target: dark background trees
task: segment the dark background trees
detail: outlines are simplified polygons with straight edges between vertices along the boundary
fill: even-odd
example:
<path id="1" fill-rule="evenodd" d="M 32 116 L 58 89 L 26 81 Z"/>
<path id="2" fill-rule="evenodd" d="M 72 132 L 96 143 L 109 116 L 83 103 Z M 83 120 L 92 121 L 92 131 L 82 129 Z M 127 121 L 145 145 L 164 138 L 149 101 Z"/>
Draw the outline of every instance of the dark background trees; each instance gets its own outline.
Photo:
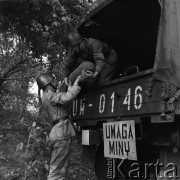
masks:
<path id="1" fill-rule="evenodd" d="M 78 0 L 26 0 L 19 1 L 9 0 L 0 2 L 0 95 L 0 111 L 11 107 L 12 105 L 12 100 L 15 99 L 15 103 L 20 108 L 20 103 L 17 103 L 21 98 L 23 107 L 28 105 L 33 97 L 28 92 L 30 82 L 33 82 L 39 73 L 43 71 L 49 71 L 59 75 L 60 73 L 60 64 L 65 54 L 66 46 L 66 35 L 69 30 L 74 29 L 82 17 L 84 17 L 88 8 L 88 3 L 86 4 Z"/>
<path id="2" fill-rule="evenodd" d="M 43 112 L 39 113 L 38 99 L 36 94 L 31 94 L 29 90 L 31 84 L 33 84 L 38 74 L 45 71 L 49 71 L 55 74 L 59 80 L 61 73 L 61 63 L 64 57 L 67 48 L 66 35 L 71 29 L 76 29 L 79 22 L 86 18 L 87 13 L 104 0 L 89 1 L 91 0 L 7 0 L 5 1 L 0 1 L 0 165 L 0 179 L 44 179 L 46 173 L 45 168 L 48 163 L 49 151 L 47 142 L 48 126 L 47 115 Z"/>

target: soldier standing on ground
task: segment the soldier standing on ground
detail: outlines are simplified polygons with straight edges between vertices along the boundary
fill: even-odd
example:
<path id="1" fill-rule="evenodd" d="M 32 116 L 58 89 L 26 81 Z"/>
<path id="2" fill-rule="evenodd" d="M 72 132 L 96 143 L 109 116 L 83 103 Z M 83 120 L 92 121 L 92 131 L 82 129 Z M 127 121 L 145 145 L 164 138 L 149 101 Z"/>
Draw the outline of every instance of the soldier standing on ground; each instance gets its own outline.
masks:
<path id="1" fill-rule="evenodd" d="M 78 83 L 81 82 L 83 78 L 80 76 L 78 76 L 73 85 L 68 87 L 68 91 L 66 92 L 60 92 L 56 93 L 57 88 L 58 84 L 55 77 L 50 74 L 46 73 L 40 74 L 37 80 L 37 82 L 39 89 L 43 89 L 42 104 L 44 109 L 48 114 L 51 120 L 53 127 L 50 133 L 49 138 L 52 148 L 52 152 L 50 165 L 50 169 L 49 173 L 48 180 L 65 180 L 68 168 L 71 144 L 71 137 L 75 135 L 75 131 L 73 127 L 73 125 L 70 121 L 68 112 L 67 108 L 65 104 L 70 101 L 74 99 L 79 93 L 81 88 Z"/>

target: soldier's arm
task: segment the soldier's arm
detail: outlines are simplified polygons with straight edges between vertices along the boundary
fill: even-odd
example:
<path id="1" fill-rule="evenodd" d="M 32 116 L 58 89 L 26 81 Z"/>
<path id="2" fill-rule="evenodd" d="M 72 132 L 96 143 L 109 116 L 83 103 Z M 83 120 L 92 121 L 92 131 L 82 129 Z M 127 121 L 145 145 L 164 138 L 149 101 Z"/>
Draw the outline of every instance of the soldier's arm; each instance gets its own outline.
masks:
<path id="1" fill-rule="evenodd" d="M 53 105 L 59 104 L 63 104 L 68 103 L 68 102 L 73 100 L 79 93 L 81 89 L 81 87 L 75 84 L 76 85 L 74 85 L 67 89 L 69 90 L 66 92 L 53 93 L 50 99 L 51 104 L 55 104 Z"/>
<path id="2" fill-rule="evenodd" d="M 96 73 L 99 73 L 97 74 L 101 73 L 102 70 L 105 64 L 105 59 L 104 55 L 102 51 L 102 45 L 98 40 L 92 39 L 91 42 L 91 44 L 93 56 L 95 63 L 96 69 Z"/>

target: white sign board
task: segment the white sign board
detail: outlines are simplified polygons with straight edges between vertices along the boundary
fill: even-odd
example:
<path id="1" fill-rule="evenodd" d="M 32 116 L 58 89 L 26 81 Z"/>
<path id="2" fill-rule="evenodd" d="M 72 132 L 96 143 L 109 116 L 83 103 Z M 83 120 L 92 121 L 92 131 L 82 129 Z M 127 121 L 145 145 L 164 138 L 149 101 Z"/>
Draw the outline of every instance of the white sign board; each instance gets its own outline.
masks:
<path id="1" fill-rule="evenodd" d="M 113 158 L 128 159 L 133 160 L 137 160 L 136 146 L 135 127 L 135 122 L 134 120 L 131 120 L 127 121 L 122 121 L 106 123 L 103 123 L 103 127 L 104 145 L 104 156 L 106 157 Z"/>

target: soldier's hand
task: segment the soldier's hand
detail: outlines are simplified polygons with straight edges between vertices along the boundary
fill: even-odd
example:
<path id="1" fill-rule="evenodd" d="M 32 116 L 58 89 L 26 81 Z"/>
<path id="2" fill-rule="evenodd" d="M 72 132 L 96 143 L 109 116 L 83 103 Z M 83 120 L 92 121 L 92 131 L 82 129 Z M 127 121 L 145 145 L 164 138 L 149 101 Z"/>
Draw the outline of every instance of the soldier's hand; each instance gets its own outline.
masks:
<path id="1" fill-rule="evenodd" d="M 78 85 L 80 83 L 78 82 L 83 82 L 84 81 L 84 77 L 81 75 L 79 75 L 75 81 L 74 85 Z"/>
<path id="2" fill-rule="evenodd" d="M 94 77 L 94 73 L 91 71 L 84 71 L 83 69 L 82 73 L 82 77 L 86 79 L 93 78 Z"/>
<path id="3" fill-rule="evenodd" d="M 69 82 L 68 87 L 68 91 L 69 91 L 72 85 L 71 82 Z"/>
<path id="4" fill-rule="evenodd" d="M 59 81 L 58 83 L 58 87 L 56 92 L 58 92 L 56 93 L 60 92 L 60 88 L 61 90 L 62 84 L 65 82 L 63 81 Z"/>
<path id="5" fill-rule="evenodd" d="M 66 86 L 72 85 L 70 84 L 72 83 L 68 80 L 67 76 L 65 79 L 64 77 L 64 82 Z"/>

